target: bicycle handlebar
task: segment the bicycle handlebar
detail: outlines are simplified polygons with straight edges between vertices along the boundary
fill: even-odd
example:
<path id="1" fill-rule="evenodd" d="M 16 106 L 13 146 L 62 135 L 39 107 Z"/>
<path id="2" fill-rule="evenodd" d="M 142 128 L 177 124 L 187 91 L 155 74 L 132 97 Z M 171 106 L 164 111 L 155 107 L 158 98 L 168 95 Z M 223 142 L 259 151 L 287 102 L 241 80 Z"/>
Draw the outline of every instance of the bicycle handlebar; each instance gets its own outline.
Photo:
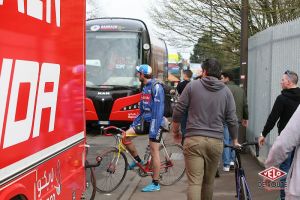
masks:
<path id="1" fill-rule="evenodd" d="M 121 139 L 123 144 L 130 144 L 131 142 L 132 141 L 127 141 L 126 138 L 127 138 L 126 135 L 126 131 L 125 131 L 122 129 L 115 126 L 109 126 L 105 128 L 102 128 L 103 131 L 105 136 L 114 136 L 116 140 Z M 107 133 L 108 130 L 116 130 L 120 132 L 121 133 L 111 133 L 113 132 Z"/>
<path id="2" fill-rule="evenodd" d="M 253 145 L 255 146 L 256 156 L 257 157 L 259 157 L 259 146 L 258 142 L 248 142 L 241 144 L 241 146 L 236 146 L 224 144 L 225 149 L 227 147 L 228 147 L 233 149 L 239 151 L 243 150 L 246 146 L 253 146 Z"/>
<path id="3" fill-rule="evenodd" d="M 101 129 L 103 130 L 105 136 L 111 136 L 115 134 L 111 133 L 108 133 L 109 130 L 116 130 L 120 132 L 122 135 L 125 131 L 120 128 L 119 128 L 115 126 L 109 126 Z"/>

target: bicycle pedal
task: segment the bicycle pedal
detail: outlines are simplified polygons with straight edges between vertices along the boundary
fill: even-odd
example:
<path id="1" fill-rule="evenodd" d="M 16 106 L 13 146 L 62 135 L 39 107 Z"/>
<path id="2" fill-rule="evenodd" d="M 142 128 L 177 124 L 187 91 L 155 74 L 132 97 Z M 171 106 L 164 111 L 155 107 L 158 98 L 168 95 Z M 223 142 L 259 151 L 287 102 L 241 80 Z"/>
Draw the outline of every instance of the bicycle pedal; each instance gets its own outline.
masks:
<path id="1" fill-rule="evenodd" d="M 141 177 L 145 177 L 149 175 L 148 174 L 144 172 L 144 171 L 140 169 L 136 169 L 136 173 Z"/>
<path id="2" fill-rule="evenodd" d="M 138 168 L 134 168 L 133 170 L 137 173 L 139 173 L 140 169 Z"/>

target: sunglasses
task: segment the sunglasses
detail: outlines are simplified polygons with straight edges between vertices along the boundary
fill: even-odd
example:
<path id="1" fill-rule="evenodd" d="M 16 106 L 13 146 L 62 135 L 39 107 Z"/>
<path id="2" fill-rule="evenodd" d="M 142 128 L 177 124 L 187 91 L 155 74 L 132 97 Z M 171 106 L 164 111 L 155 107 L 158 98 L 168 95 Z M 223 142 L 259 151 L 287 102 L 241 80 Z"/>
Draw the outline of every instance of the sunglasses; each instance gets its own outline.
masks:
<path id="1" fill-rule="evenodd" d="M 284 74 L 286 74 L 291 81 L 292 79 L 292 78 L 291 71 L 287 70 L 286 70 Z"/>

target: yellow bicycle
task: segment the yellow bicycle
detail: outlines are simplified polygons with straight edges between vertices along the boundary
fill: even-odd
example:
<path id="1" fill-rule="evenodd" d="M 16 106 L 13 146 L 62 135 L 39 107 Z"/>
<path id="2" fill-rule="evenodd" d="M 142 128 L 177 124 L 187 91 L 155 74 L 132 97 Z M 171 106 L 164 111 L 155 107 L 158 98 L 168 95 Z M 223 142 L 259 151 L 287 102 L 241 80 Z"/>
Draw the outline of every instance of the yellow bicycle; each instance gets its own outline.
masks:
<path id="1" fill-rule="evenodd" d="M 127 159 L 126 154 L 130 156 L 134 161 L 134 159 L 128 151 L 123 143 L 127 144 L 126 143 L 126 137 L 134 137 L 139 135 L 133 134 L 135 135 L 126 136 L 125 131 L 117 127 L 113 126 L 110 126 L 104 129 L 105 135 L 109 134 L 114 136 L 116 141 L 116 145 L 110 148 L 105 151 L 100 155 L 101 159 L 101 163 L 97 168 L 96 166 L 94 172 L 96 179 L 96 190 L 99 192 L 111 192 L 115 190 L 121 184 L 125 177 L 127 173 L 128 163 Z M 161 163 L 160 170 L 160 184 L 165 185 L 171 185 L 175 183 L 180 180 L 183 176 L 185 171 L 185 166 L 182 146 L 178 144 L 165 144 L 164 139 L 162 139 L 160 145 L 160 159 Z M 151 156 L 148 146 L 146 152 L 144 156 L 144 164 L 137 163 L 138 168 L 137 172 L 141 177 L 150 176 L 154 173 L 152 171 Z"/>

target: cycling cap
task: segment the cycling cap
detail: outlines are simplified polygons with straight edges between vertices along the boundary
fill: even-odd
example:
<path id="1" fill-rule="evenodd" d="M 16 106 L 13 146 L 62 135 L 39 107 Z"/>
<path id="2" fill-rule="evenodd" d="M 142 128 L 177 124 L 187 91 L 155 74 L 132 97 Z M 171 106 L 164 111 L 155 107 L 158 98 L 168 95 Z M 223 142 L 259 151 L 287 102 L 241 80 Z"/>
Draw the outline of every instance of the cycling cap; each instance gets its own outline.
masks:
<path id="1" fill-rule="evenodd" d="M 143 65 L 136 66 L 136 69 L 137 71 L 146 75 L 150 75 L 152 73 L 152 69 L 149 65 L 145 64 L 141 64 Z"/>

